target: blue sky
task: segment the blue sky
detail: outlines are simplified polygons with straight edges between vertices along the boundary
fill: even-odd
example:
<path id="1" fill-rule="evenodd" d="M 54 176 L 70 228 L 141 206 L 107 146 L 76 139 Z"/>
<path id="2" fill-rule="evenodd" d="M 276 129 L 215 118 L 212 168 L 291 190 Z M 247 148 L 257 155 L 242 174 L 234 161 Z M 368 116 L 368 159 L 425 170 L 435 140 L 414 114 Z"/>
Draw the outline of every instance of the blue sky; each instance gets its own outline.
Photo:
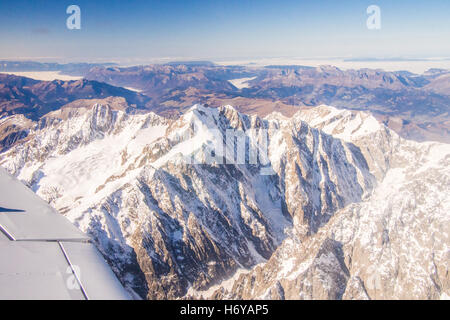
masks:
<path id="1" fill-rule="evenodd" d="M 368 1 L 362 0 L 274 1 L 262 0 L 156 1 L 142 0 L 128 1 L 40 0 L 30 1 L 0 1 L 0 58 L 12 58 L 60 61 L 142 61 L 146 59 L 162 57 L 196 59 L 283 57 L 340 57 L 344 56 L 367 57 L 417 56 L 422 57 L 450 56 L 450 0 L 413 1 L 409 0 Z M 366 25 L 366 7 L 376 3 L 381 9 L 382 30 L 367 30 Z M 71 3 L 81 7 L 81 30 L 67 30 L 66 25 L 66 9 Z"/>

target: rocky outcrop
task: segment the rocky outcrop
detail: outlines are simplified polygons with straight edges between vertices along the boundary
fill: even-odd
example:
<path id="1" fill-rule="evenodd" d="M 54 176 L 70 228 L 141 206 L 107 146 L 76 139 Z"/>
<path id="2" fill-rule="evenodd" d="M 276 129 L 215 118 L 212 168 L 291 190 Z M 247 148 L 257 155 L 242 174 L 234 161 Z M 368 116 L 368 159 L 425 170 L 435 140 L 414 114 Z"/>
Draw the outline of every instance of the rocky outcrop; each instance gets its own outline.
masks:
<path id="1" fill-rule="evenodd" d="M 378 148 L 388 148 L 381 162 L 369 161 L 370 170 L 378 177 L 379 183 L 368 198 L 336 211 L 332 218 L 315 234 L 301 241 L 295 236 L 284 241 L 268 262 L 237 279 L 230 290 L 221 290 L 222 298 L 317 299 L 437 299 L 448 296 L 449 288 L 448 263 L 449 205 L 447 193 L 439 191 L 449 189 L 450 173 L 449 169 L 450 151 L 449 145 L 430 143 L 419 144 L 401 139 L 381 126 L 373 126 L 371 133 L 361 134 L 361 129 L 367 129 L 366 125 L 356 126 L 370 119 L 364 115 L 358 115 L 325 106 L 296 115 L 304 119 L 309 118 L 311 124 L 360 146 L 366 158 L 377 160 Z M 341 131 L 355 128 L 350 136 Z"/>

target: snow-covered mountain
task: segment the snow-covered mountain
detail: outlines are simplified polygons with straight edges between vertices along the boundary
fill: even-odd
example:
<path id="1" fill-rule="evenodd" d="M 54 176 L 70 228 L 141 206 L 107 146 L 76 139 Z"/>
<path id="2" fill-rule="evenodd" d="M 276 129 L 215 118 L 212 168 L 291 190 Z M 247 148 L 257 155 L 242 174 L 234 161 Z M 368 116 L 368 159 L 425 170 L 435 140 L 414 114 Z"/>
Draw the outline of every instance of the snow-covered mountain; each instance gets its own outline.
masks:
<path id="1" fill-rule="evenodd" d="M 450 145 L 436 143 L 420 143 L 404 140 L 366 113 L 342 110 L 324 106 L 300 111 L 290 118 L 274 113 L 265 118 L 243 115 L 230 106 L 214 109 L 196 105 L 177 120 L 163 118 L 153 113 L 133 114 L 109 105 L 96 104 L 92 107 L 66 107 L 45 116 L 30 131 L 26 139 L 0 155 L 0 165 L 26 183 L 83 231 L 89 233 L 127 289 L 148 298 L 207 297 L 236 298 L 436 298 L 449 296 L 448 260 L 449 226 Z M 226 138 L 230 131 L 236 134 L 231 150 Z M 252 163 L 252 153 L 268 154 Z M 238 142 L 243 133 L 246 142 L 240 150 Z M 236 161 L 243 154 L 243 161 Z"/>
<path id="2" fill-rule="evenodd" d="M 375 122 L 371 116 L 327 107 L 320 107 L 295 115 L 317 128 L 358 146 L 368 161 L 370 170 L 378 179 L 378 185 L 367 199 L 338 210 L 325 226 L 312 236 L 302 240 L 296 237 L 287 238 L 267 262 L 223 287 L 218 287 L 213 296 L 217 298 L 318 299 L 449 299 L 450 225 L 450 145 L 431 143 L 417 143 L 404 140 Z"/>

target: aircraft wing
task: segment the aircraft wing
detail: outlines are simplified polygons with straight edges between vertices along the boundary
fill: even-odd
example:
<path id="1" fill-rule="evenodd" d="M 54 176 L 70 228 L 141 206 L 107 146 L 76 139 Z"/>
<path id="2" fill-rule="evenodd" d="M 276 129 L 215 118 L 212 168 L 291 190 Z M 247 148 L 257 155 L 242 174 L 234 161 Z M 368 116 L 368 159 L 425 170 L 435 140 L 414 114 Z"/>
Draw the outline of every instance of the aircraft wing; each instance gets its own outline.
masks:
<path id="1" fill-rule="evenodd" d="M 48 204 L 23 184 L 0 167 L 0 299 L 75 299 L 79 300 L 98 299 L 130 299 L 129 295 L 118 280 L 102 256 L 90 241 L 89 237 L 80 231 Z"/>

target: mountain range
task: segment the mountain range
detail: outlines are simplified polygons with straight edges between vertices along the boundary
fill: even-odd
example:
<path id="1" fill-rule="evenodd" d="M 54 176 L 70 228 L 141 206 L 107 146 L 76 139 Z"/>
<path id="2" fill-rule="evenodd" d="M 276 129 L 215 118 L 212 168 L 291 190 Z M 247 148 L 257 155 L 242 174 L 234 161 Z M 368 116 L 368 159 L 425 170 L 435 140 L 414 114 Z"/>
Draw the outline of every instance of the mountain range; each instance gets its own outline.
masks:
<path id="1" fill-rule="evenodd" d="M 60 72 L 64 74 L 75 76 L 82 76 L 92 68 L 95 67 L 106 67 L 116 65 L 113 63 L 70 63 L 62 64 L 58 63 L 29 61 L 22 61 L 0 60 L 0 72 L 24 72 L 39 71 L 56 71 Z"/>
<path id="2" fill-rule="evenodd" d="M 198 103 L 212 107 L 218 107 L 229 104 L 233 105 L 240 112 L 265 116 L 274 111 L 278 111 L 287 116 L 291 116 L 299 110 L 325 104 L 337 107 L 371 112 L 376 118 L 405 138 L 420 141 L 432 141 L 450 142 L 449 121 L 450 72 L 442 69 L 431 69 L 420 75 L 405 71 L 389 72 L 369 69 L 343 70 L 330 66 L 313 67 L 295 66 L 275 66 L 259 67 L 237 66 L 221 66 L 210 63 L 184 63 L 127 67 L 95 65 L 79 68 L 77 72 L 89 80 L 46 82 L 1 75 L 0 84 L 3 98 L 0 103 L 2 116 L 20 112 L 30 119 L 36 120 L 45 114 L 77 99 L 105 98 L 111 96 L 122 97 L 139 109 L 149 109 L 162 116 L 178 117 L 192 105 Z M 48 66 L 41 66 L 39 70 L 47 70 Z"/>
<path id="3" fill-rule="evenodd" d="M 450 74 L 448 70 L 432 69 L 423 74 L 419 75 L 404 71 L 392 72 L 371 69 L 343 70 L 330 66 L 311 67 L 295 66 L 269 66 L 264 68 L 236 66 L 196 65 L 171 64 L 124 68 L 116 67 L 94 67 L 86 75 L 87 79 L 102 81 L 114 85 L 132 87 L 153 98 L 151 105 L 154 111 L 164 114 L 182 112 L 196 102 L 215 107 L 231 103 L 241 112 L 264 116 L 274 111 L 279 111 L 286 115 L 292 116 L 299 107 L 310 107 L 324 104 L 364 111 L 370 111 L 380 120 L 406 138 L 422 141 L 431 140 L 450 142 L 449 119 Z M 245 87 L 237 88 L 232 83 L 232 79 L 247 79 Z"/>
<path id="4" fill-rule="evenodd" d="M 52 111 L 57 110 L 68 104 L 72 107 L 76 105 L 81 106 L 85 104 L 88 99 L 91 106 L 95 99 L 100 99 L 117 97 L 120 100 L 119 105 L 126 105 L 130 112 L 142 110 L 146 110 L 150 98 L 141 94 L 120 87 L 116 87 L 103 83 L 95 81 L 90 81 L 83 79 L 79 80 L 65 81 L 58 80 L 50 81 L 42 81 L 11 75 L 0 73 L 0 150 L 7 148 L 19 140 L 25 138 L 28 134 L 29 128 L 45 115 Z"/>
<path id="5" fill-rule="evenodd" d="M 41 117 L 28 127 L 27 137 L 0 153 L 0 165 L 21 180 L 91 237 L 128 291 L 149 299 L 200 298 L 247 299 L 252 298 L 299 299 L 438 299 L 450 296 L 450 281 L 448 270 L 449 201 L 447 191 L 450 186 L 450 149 L 448 144 L 436 142 L 417 142 L 404 139 L 369 113 L 326 106 L 302 109 L 289 117 L 275 111 L 264 117 L 241 113 L 231 106 L 212 108 L 196 104 L 177 118 L 164 117 L 151 112 L 130 112 L 127 102 L 119 98 L 108 98 L 90 103 L 67 105 Z M 228 161 L 228 145 L 222 149 L 228 130 L 245 133 L 245 163 Z M 250 154 L 260 145 L 267 145 L 267 163 L 249 161 Z M 5 119 L 17 118 L 26 121 L 24 115 L 16 114 Z M 231 153 L 239 157 L 236 144 Z"/>
<path id="6" fill-rule="evenodd" d="M 150 98 L 135 92 L 120 87 L 116 87 L 103 83 L 95 81 L 90 81 L 85 79 L 68 81 L 57 80 L 51 81 L 42 81 L 6 74 L 0 74 L 0 117 L 16 114 L 24 114 L 28 119 L 36 120 L 51 111 L 58 109 L 64 105 L 79 99 L 94 99 L 115 96 L 123 97 L 130 105 L 136 108 L 143 108 Z"/>
<path id="7" fill-rule="evenodd" d="M 209 63 L 184 63 L 130 67 L 94 65 L 78 69 L 84 79 L 68 81 L 42 81 L 0 73 L 0 165 L 28 186 L 91 238 L 131 296 L 153 299 L 441 299 L 450 297 L 448 269 L 449 219 L 450 160 L 449 71 L 434 68 L 422 74 L 365 69 L 341 70 L 335 67 L 273 66 L 264 67 L 220 66 Z M 62 67 L 36 65 L 36 69 Z"/>

